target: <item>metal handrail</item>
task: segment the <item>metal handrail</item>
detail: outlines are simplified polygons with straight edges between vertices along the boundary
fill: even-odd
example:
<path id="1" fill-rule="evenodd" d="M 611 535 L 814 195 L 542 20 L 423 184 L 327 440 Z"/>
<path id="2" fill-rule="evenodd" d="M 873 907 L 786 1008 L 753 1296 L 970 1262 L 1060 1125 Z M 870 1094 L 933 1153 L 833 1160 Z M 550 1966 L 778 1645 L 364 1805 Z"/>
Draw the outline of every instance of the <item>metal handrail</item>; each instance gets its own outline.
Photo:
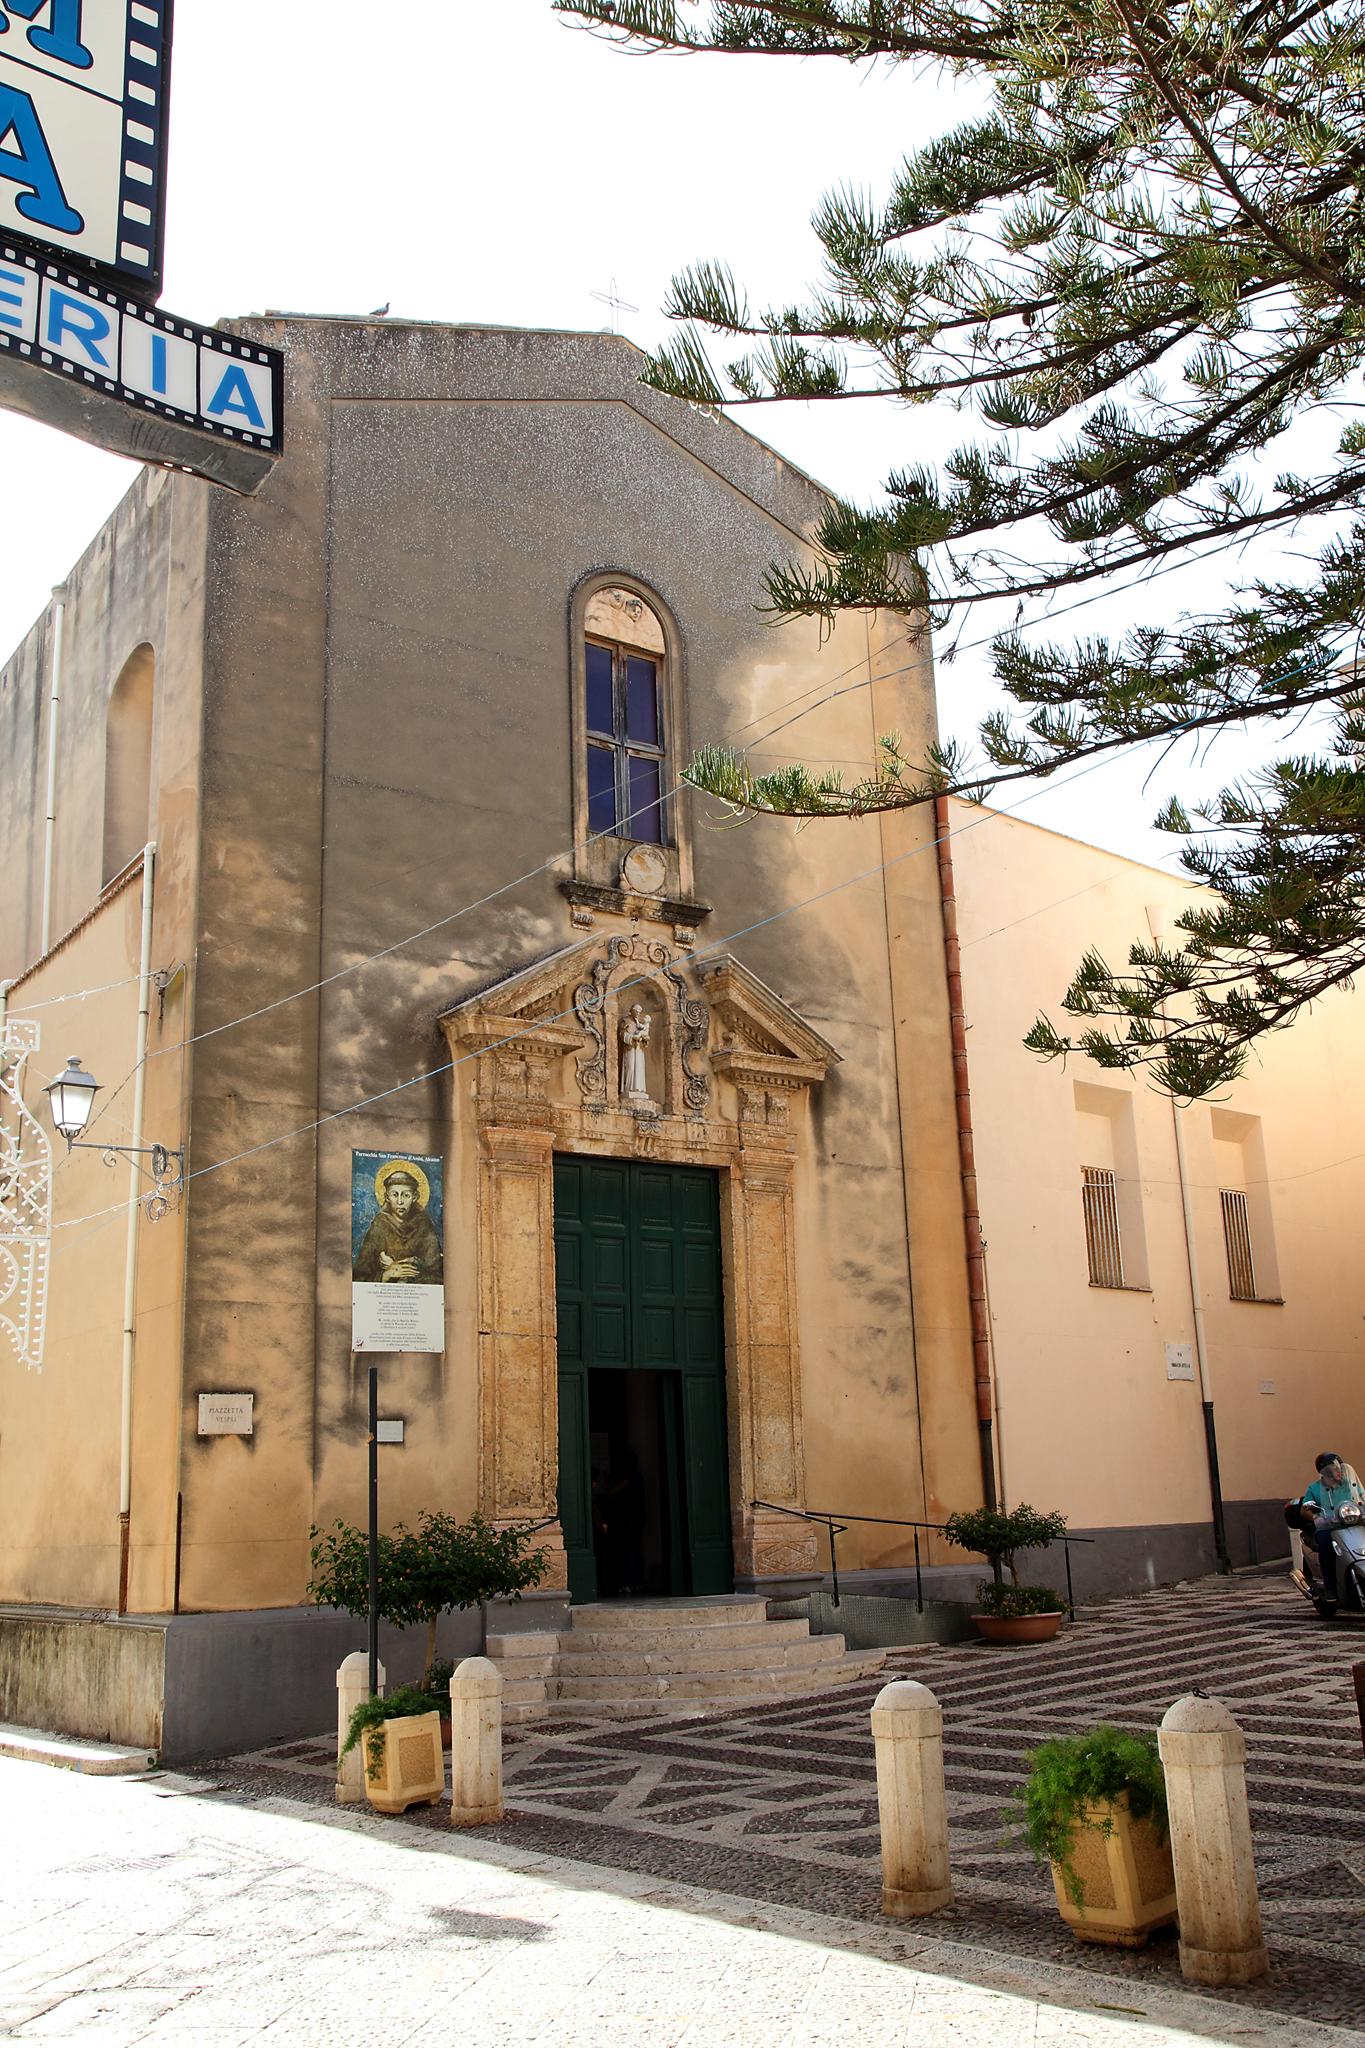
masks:
<path id="1" fill-rule="evenodd" d="M 845 1533 L 851 1523 L 908 1528 L 914 1531 L 914 1542 L 917 1612 L 924 1613 L 921 1550 L 919 1532 L 925 1530 L 942 1533 L 947 1529 L 945 1523 L 851 1514 L 835 1515 L 827 1511 L 797 1509 L 773 1502 L 756 1499 L 750 1502 L 751 1509 L 761 1508 L 825 1526 L 829 1536 L 832 1589 L 832 1604 L 837 1608 L 840 1604 L 836 1543 L 836 1536 Z M 1074 1622 L 1076 1617 L 1070 1547 L 1073 1543 L 1092 1545 L 1099 1540 L 1064 1533 L 1062 1537 L 1067 1585 L 1069 1618 Z"/>

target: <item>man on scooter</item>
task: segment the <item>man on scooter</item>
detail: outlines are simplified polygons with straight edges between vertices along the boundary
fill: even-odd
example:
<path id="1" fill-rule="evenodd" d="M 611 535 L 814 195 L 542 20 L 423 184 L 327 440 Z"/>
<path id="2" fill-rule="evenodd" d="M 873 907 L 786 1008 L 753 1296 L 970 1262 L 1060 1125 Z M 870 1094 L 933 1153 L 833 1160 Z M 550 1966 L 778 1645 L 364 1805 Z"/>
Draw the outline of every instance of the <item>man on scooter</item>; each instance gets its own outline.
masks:
<path id="1" fill-rule="evenodd" d="M 1337 1453 L 1322 1453 L 1316 1459 L 1317 1480 L 1301 1495 L 1300 1507 L 1314 1535 L 1326 1594 L 1333 1602 L 1338 1598 L 1336 1562 L 1329 1530 L 1324 1525 L 1342 1508 L 1351 1502 L 1365 1506 L 1365 1491 L 1352 1473 L 1348 1478 L 1343 1459 Z"/>

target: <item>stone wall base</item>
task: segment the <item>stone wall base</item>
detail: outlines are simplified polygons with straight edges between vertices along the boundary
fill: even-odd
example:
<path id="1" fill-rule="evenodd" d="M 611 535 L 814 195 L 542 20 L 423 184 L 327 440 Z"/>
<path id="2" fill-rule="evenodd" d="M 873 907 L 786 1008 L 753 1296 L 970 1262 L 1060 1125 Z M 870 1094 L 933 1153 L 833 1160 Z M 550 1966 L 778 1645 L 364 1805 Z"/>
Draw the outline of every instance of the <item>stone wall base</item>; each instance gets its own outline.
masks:
<path id="1" fill-rule="evenodd" d="M 316 1735 L 336 1727 L 336 1669 L 348 1653 L 366 1646 L 365 1622 L 332 1611 L 309 1607 L 212 1614 L 116 1617 L 48 1608 L 0 1607 L 0 1720 L 59 1734 L 145 1746 L 171 1764 Z M 502 1633 L 563 1627 L 566 1597 L 531 1594 L 518 1603 L 498 1603 L 489 1612 L 489 1626 Z M 421 1677 L 427 1631 L 380 1627 L 380 1655 L 390 1687 Z M 437 1653 L 454 1662 L 484 1649 L 484 1619 L 478 1610 L 441 1617 Z"/>

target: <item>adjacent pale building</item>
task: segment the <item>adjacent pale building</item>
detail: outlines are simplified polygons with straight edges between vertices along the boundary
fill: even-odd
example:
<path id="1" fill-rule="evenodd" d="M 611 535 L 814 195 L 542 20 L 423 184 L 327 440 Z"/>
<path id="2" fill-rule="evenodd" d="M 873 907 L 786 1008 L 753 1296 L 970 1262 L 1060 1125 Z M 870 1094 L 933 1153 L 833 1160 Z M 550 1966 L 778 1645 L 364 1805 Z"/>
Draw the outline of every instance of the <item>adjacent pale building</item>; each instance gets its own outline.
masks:
<path id="1" fill-rule="evenodd" d="M 1355 1227 L 1365 1201 L 1365 1111 L 1356 1081 L 1365 1053 L 1365 1010 L 1357 993 L 1340 990 L 1254 1049 L 1244 1077 L 1214 1100 L 1177 1108 L 1140 1073 L 1102 1069 L 1086 1058 L 1043 1064 L 1020 1043 L 1041 1010 L 1061 1018 L 1060 997 L 1089 946 L 1117 966 L 1135 940 L 1178 939 L 1174 920 L 1197 898 L 1192 884 L 1008 815 L 950 805 L 974 1137 L 989 1291 L 1000 1485 L 1009 1500 L 1065 1509 L 1073 1527 L 1100 1539 L 1076 1559 L 1086 1583 L 1101 1589 L 1164 1582 L 1216 1567 L 1207 1413 L 1213 1427 L 1227 1556 L 1235 1566 L 1285 1555 L 1283 1502 L 1312 1480 L 1316 1453 L 1337 1448 L 1351 1459 L 1365 1443 L 1365 1293 Z"/>

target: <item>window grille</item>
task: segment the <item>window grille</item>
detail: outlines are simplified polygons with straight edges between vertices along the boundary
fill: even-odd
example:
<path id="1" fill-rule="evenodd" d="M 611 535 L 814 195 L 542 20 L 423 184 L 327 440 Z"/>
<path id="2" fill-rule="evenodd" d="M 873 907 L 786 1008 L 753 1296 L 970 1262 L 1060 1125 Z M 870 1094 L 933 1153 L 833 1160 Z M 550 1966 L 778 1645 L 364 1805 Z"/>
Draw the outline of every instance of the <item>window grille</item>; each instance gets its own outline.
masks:
<path id="1" fill-rule="evenodd" d="M 588 738 L 588 830 L 660 845 L 668 843 L 663 824 L 665 742 L 661 661 L 657 657 L 626 646 L 589 639 L 585 647 L 586 723 Z"/>
<path id="2" fill-rule="evenodd" d="M 1251 1239 L 1246 1192 L 1235 1189 L 1220 1190 L 1220 1195 L 1231 1299 L 1253 1301 L 1258 1298 Z"/>
<path id="3" fill-rule="evenodd" d="M 1124 1279 L 1115 1175 L 1110 1168 L 1082 1167 L 1083 1181 L 1083 1204 L 1090 1283 L 1095 1286 L 1120 1288 L 1125 1285 Z"/>

